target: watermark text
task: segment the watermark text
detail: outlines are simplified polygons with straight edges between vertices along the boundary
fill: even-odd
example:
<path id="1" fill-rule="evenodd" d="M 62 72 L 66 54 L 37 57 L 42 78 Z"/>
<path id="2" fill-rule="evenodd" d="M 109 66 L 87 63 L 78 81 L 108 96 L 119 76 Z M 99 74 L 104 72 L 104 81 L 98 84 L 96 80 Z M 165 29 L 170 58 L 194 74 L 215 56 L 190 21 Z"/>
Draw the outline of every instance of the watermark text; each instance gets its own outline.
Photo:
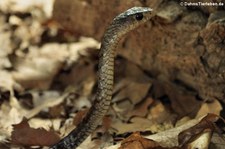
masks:
<path id="1" fill-rule="evenodd" d="M 180 2 L 180 5 L 183 6 L 201 6 L 205 7 L 212 6 L 218 7 L 223 6 L 225 5 L 224 2 L 187 2 L 184 1 Z"/>

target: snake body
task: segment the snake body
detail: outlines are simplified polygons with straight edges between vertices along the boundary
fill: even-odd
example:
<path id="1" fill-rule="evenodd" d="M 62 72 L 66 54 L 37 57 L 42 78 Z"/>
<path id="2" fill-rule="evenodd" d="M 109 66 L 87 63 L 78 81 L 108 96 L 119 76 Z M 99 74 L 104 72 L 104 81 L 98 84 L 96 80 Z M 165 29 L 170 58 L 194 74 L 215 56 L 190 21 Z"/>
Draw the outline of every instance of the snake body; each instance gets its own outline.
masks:
<path id="1" fill-rule="evenodd" d="M 101 122 L 103 117 L 106 113 L 110 105 L 112 96 L 113 89 L 114 71 L 114 57 L 116 48 L 120 39 L 127 33 L 142 24 L 146 22 L 152 17 L 151 13 L 152 9 L 144 7 L 134 7 L 122 13 L 116 17 L 114 19 L 111 24 L 106 30 L 102 40 L 99 57 L 98 76 L 99 76 L 98 81 L 98 85 L 96 98 L 92 106 L 87 114 L 80 124 L 65 137 L 61 141 L 49 148 L 52 149 L 73 149 L 80 145 L 96 128 Z"/>

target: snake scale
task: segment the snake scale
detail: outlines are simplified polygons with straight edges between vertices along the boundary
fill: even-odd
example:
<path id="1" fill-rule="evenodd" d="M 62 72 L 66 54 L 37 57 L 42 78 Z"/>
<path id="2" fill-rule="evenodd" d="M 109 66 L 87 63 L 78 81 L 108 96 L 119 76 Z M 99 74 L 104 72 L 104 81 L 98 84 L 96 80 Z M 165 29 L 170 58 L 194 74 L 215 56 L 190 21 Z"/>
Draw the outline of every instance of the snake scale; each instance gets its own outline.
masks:
<path id="1" fill-rule="evenodd" d="M 119 41 L 125 34 L 146 22 L 153 16 L 151 8 L 143 7 L 133 7 L 120 14 L 114 18 L 110 26 L 106 30 L 103 37 L 99 55 L 98 76 L 98 85 L 96 98 L 92 106 L 89 111 L 80 124 L 65 137 L 60 141 L 51 147 L 49 149 L 73 149 L 79 146 L 96 128 L 101 122 L 103 117 L 106 113 L 110 105 L 112 96 L 113 89 L 114 71 L 114 59 L 115 51 Z"/>

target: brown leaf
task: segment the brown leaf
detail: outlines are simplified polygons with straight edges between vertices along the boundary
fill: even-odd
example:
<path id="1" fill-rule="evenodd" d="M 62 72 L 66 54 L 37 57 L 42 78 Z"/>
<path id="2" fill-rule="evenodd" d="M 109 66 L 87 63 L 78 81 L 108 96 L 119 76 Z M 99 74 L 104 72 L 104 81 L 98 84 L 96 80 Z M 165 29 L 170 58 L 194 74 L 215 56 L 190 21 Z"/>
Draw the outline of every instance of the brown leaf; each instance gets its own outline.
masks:
<path id="1" fill-rule="evenodd" d="M 130 148 L 135 149 L 178 149 L 177 147 L 167 148 L 161 147 L 160 144 L 152 140 L 144 138 L 139 134 L 141 133 L 133 133 L 133 134 L 124 140 L 122 142 L 120 147 L 118 148 L 121 149 L 132 149 Z"/>
<path id="2" fill-rule="evenodd" d="M 154 91 L 156 98 L 159 98 L 164 96 L 168 96 L 170 100 L 172 108 L 180 117 L 187 116 L 195 116 L 201 105 L 201 102 L 196 100 L 195 96 L 186 92 L 183 91 L 179 88 L 173 84 L 167 81 L 155 81 L 154 86 Z"/>
<path id="3" fill-rule="evenodd" d="M 21 123 L 14 125 L 13 124 L 14 131 L 13 129 L 11 140 L 12 138 L 11 143 L 15 145 L 30 146 L 34 145 L 47 146 L 51 145 L 59 141 L 60 139 L 58 135 L 57 135 L 52 131 L 47 131 L 44 129 L 38 128 L 40 129 L 35 129 L 30 127 L 27 119 L 24 119 Z"/>
<path id="4" fill-rule="evenodd" d="M 122 134 L 131 132 L 142 131 L 142 132 L 146 131 L 150 131 L 150 130 L 154 131 L 155 129 L 155 127 L 157 127 L 155 123 L 145 118 L 137 117 L 133 117 L 130 121 L 130 123 L 125 123 L 119 120 L 118 120 L 115 122 L 113 122 L 111 127 L 113 128 L 112 131 L 118 135 L 118 134 Z"/>
<path id="5" fill-rule="evenodd" d="M 76 114 L 76 115 L 73 120 L 73 124 L 77 126 L 82 120 L 84 118 L 88 111 L 88 109 L 80 111 Z"/>
<path id="6" fill-rule="evenodd" d="M 153 99 L 152 98 L 148 98 L 146 99 L 142 102 L 139 104 L 135 106 L 133 110 L 129 111 L 129 113 L 127 113 L 127 117 L 130 117 L 128 118 L 135 116 L 143 117 L 147 115 L 148 111 L 149 104 L 150 106 L 153 102 Z"/>
<path id="7" fill-rule="evenodd" d="M 140 102 L 146 95 L 148 91 L 151 86 L 151 83 L 146 81 L 147 82 L 136 82 L 132 80 L 126 79 L 122 80 L 115 86 L 114 92 L 118 92 L 117 93 L 113 99 L 113 102 L 117 102 L 123 100 L 123 99 L 127 98 L 132 102 L 130 103 L 136 104 Z"/>
<path id="8" fill-rule="evenodd" d="M 159 145 L 159 144 L 151 140 L 144 138 L 138 133 L 133 133 L 133 134 L 124 140 L 122 141 L 121 146 L 119 149 L 130 149 L 128 148 L 137 149 L 142 149 L 149 148 L 158 147 Z"/>
<path id="9" fill-rule="evenodd" d="M 103 124 L 102 124 L 106 131 L 107 130 L 110 128 L 112 121 L 110 117 L 105 116 L 103 119 Z"/>

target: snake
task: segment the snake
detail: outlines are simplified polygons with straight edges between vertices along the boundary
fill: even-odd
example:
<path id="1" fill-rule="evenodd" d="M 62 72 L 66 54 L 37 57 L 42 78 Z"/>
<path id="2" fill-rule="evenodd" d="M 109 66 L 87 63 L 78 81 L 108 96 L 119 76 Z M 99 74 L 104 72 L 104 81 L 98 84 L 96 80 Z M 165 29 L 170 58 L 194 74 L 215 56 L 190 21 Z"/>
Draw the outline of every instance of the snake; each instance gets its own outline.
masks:
<path id="1" fill-rule="evenodd" d="M 94 101 L 91 107 L 82 121 L 78 124 L 76 128 L 74 129 L 66 136 L 57 143 L 50 147 L 50 149 L 74 149 L 78 147 L 101 123 L 104 116 L 107 112 L 110 106 L 112 97 L 114 80 L 114 62 L 115 52 L 119 42 L 123 36 L 125 36 L 129 31 L 133 30 L 142 24 L 148 21 L 153 16 L 151 8 L 147 7 L 132 7 L 115 17 L 112 22 L 109 26 L 104 33 L 101 43 L 99 54 L 98 75 L 98 84 L 96 96 Z"/>

